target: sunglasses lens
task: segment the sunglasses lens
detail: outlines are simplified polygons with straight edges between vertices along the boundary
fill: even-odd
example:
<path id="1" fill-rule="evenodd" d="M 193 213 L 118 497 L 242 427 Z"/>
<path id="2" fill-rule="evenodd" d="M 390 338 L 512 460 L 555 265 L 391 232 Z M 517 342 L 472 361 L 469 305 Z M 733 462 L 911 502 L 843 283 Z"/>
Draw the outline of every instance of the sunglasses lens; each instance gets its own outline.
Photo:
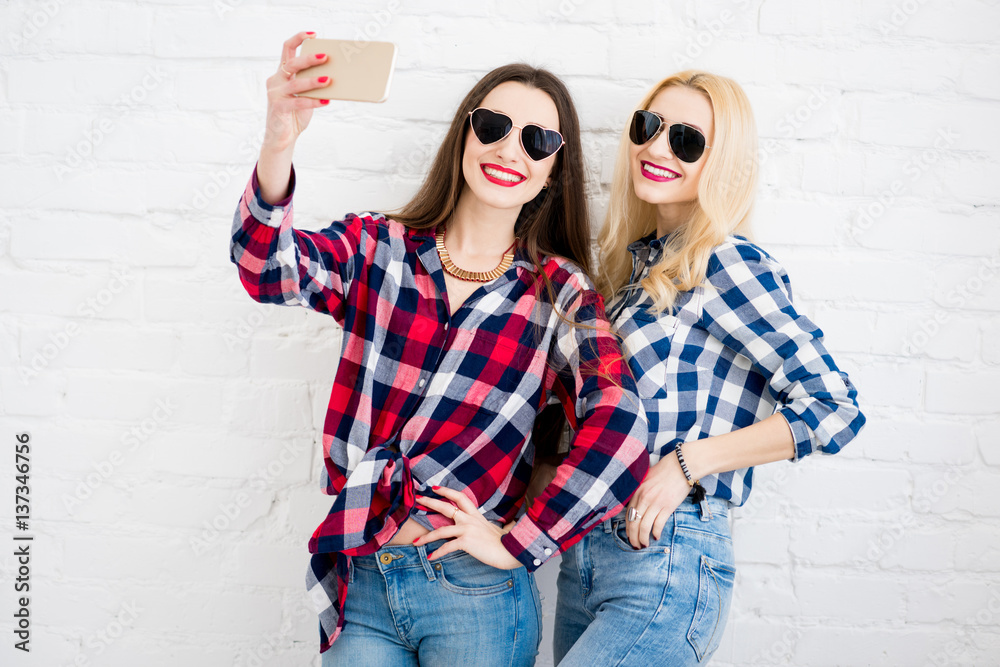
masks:
<path id="1" fill-rule="evenodd" d="M 550 157 L 562 146 L 563 140 L 560 133 L 529 124 L 521 130 L 521 140 L 525 151 L 532 160 L 537 161 Z"/>
<path id="2" fill-rule="evenodd" d="M 660 118 L 653 113 L 643 110 L 637 110 L 634 114 L 630 128 L 629 136 L 631 141 L 637 145 L 642 145 L 649 141 L 656 133 L 659 129 L 661 124 Z"/>
<path id="3" fill-rule="evenodd" d="M 491 144 L 501 140 L 512 130 L 513 125 L 511 119 L 505 115 L 496 113 L 489 110 L 480 108 L 473 111 L 471 118 L 471 126 L 478 140 L 485 145 Z"/>
<path id="4" fill-rule="evenodd" d="M 675 156 L 680 160 L 687 163 L 694 163 L 703 155 L 705 146 L 705 136 L 696 129 L 682 124 L 675 124 L 670 127 L 668 136 L 671 149 Z"/>

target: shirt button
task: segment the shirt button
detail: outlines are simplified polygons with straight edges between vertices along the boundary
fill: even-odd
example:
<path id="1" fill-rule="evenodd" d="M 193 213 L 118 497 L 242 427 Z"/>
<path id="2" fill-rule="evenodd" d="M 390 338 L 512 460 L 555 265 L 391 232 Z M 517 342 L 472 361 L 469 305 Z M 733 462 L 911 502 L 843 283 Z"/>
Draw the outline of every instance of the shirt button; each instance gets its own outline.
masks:
<path id="1" fill-rule="evenodd" d="M 418 383 L 418 386 L 422 388 L 425 385 L 426 381 L 425 379 L 421 378 Z"/>
<path id="2" fill-rule="evenodd" d="M 536 559 L 533 560 L 533 564 L 536 566 L 542 565 L 541 564 L 541 560 L 536 558 Z"/>
<path id="3" fill-rule="evenodd" d="M 545 548 L 544 550 L 544 554 L 547 556 L 551 555 L 552 551 L 550 548 Z"/>
<path id="4" fill-rule="evenodd" d="M 444 328 L 446 331 L 449 327 L 449 324 L 447 323 L 444 324 Z"/>

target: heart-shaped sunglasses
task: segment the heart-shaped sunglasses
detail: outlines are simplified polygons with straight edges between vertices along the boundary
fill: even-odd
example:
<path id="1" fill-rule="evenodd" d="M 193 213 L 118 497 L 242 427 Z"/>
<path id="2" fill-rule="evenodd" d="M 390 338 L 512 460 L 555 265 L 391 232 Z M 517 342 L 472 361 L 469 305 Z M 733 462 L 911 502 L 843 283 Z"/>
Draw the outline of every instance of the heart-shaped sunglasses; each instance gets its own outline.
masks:
<path id="1" fill-rule="evenodd" d="M 471 126 L 476 137 L 485 146 L 502 140 L 516 127 L 519 131 L 520 143 L 528 157 L 534 161 L 540 161 L 552 156 L 566 143 L 559 132 L 532 124 L 527 124 L 523 127 L 515 126 L 511 118 L 503 113 L 480 107 L 469 112 Z"/>

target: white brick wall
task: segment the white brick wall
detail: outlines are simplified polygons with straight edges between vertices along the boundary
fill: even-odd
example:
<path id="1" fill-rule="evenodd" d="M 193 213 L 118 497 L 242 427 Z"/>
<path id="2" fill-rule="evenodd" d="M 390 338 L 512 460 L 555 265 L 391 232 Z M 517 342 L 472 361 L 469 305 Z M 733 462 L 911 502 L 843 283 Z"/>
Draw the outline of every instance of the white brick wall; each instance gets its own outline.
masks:
<path id="1" fill-rule="evenodd" d="M 298 30 L 396 41 L 400 50 L 393 92 L 385 105 L 337 104 L 318 111 L 298 150 L 297 224 L 314 228 L 351 210 L 392 208 L 414 192 L 461 95 L 492 66 L 523 59 L 563 74 L 581 110 L 595 212 L 604 210 L 618 133 L 630 107 L 653 81 L 687 65 L 732 76 L 744 85 L 755 107 L 765 157 L 756 226 L 759 241 L 788 267 L 800 307 L 826 331 L 830 349 L 856 380 L 870 425 L 841 456 L 762 467 L 752 500 L 736 517 L 737 593 L 717 665 L 980 665 L 1000 663 L 1000 142 L 1000 4 L 995 0 L 761 0 L 663 1 L 529 0 L 409 3 L 387 15 L 388 0 L 349 2 L 9 0 L 0 7 L 0 417 L 4 461 L 12 461 L 15 432 L 32 432 L 32 653 L 12 650 L 12 542 L 0 547 L 0 663 L 14 665 L 202 666 L 317 665 L 315 618 L 304 596 L 305 542 L 329 505 L 318 489 L 320 431 L 341 335 L 330 319 L 301 310 L 260 307 L 244 294 L 226 254 L 232 212 L 257 155 L 264 111 L 264 81 L 275 68 L 283 39 Z M 7 464 L 0 482 L 0 518 L 5 536 L 13 522 L 13 472 Z M 540 570 L 550 632 L 557 565 Z M 539 664 L 552 664 L 548 637 Z"/>

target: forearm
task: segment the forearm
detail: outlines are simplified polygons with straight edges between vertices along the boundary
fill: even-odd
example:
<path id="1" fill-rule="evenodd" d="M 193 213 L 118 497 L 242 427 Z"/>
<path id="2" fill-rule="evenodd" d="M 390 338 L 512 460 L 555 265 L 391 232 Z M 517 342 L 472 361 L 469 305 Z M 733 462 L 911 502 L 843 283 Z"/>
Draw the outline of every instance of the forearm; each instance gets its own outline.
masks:
<path id="1" fill-rule="evenodd" d="M 645 415 L 626 408 L 637 402 L 632 384 L 625 392 L 610 386 L 601 391 L 603 404 L 589 410 L 574 438 L 569 456 L 556 469 L 552 481 L 533 499 L 528 511 L 502 539 L 505 548 L 529 569 L 539 566 L 552 555 L 573 545 L 606 516 L 616 513 L 640 484 L 648 469 L 649 461 L 646 445 L 648 426 Z M 611 400 L 610 395 L 619 394 L 619 401 Z"/>
<path id="2" fill-rule="evenodd" d="M 294 146 L 284 149 L 273 149 L 266 146 L 262 146 L 257 164 L 257 177 L 262 199 L 269 204 L 273 205 L 288 196 L 291 177 L 292 158 Z"/>
<path id="3" fill-rule="evenodd" d="M 683 444 L 682 453 L 693 479 L 699 479 L 706 476 L 794 458 L 794 440 L 788 423 L 782 415 L 776 414 L 754 424 L 729 433 Z"/>
<path id="4" fill-rule="evenodd" d="M 699 480 L 709 475 L 751 467 L 794 457 L 794 440 L 788 423 L 781 414 L 775 414 L 762 421 L 726 434 L 683 443 L 679 447 L 692 480 Z M 630 508 L 636 510 L 640 519 L 626 522 L 630 543 L 637 548 L 650 546 L 650 538 L 659 539 L 668 519 L 691 490 L 675 451 L 660 459 L 652 468 L 629 502 Z"/>

